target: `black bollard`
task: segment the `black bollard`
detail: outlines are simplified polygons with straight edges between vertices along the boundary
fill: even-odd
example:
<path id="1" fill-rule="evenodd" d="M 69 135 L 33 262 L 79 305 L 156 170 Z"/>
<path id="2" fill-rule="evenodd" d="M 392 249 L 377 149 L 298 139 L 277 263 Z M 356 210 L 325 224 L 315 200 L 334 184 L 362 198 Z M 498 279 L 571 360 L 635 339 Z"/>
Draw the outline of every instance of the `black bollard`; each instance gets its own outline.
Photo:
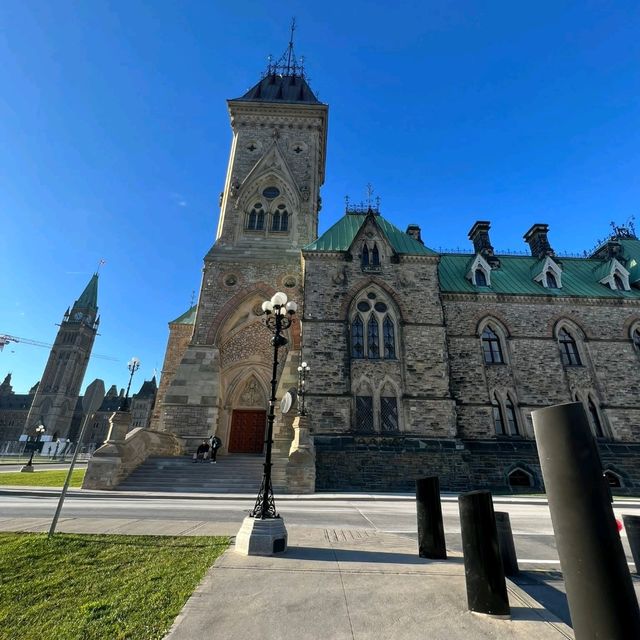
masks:
<path id="1" fill-rule="evenodd" d="M 519 574 L 519 569 L 512 531 L 510 521 L 509 513 L 505 512 L 495 512 L 496 525 L 497 529 L 498 540 L 504 572 L 506 576 L 513 576 Z"/>
<path id="2" fill-rule="evenodd" d="M 586 414 L 580 402 L 556 405 L 532 412 L 534 430 L 567 596 L 575 636 L 577 640 L 595 639 L 624 640 L 640 637 L 640 612 L 613 512 L 602 481 L 602 471 L 596 442 L 591 432 Z"/>
<path id="3" fill-rule="evenodd" d="M 416 500 L 418 535 L 418 548 L 420 557 L 434 559 L 447 559 L 440 495 L 439 479 L 435 476 L 416 480 Z"/>
<path id="4" fill-rule="evenodd" d="M 632 555 L 635 565 L 636 573 L 640 574 L 640 516 L 624 515 L 622 517 Z"/>
<path id="5" fill-rule="evenodd" d="M 502 617 L 510 617 L 510 612 L 505 577 L 501 559 L 495 517 L 490 491 L 473 491 L 459 496 L 459 504 L 468 604 L 470 611 Z"/>

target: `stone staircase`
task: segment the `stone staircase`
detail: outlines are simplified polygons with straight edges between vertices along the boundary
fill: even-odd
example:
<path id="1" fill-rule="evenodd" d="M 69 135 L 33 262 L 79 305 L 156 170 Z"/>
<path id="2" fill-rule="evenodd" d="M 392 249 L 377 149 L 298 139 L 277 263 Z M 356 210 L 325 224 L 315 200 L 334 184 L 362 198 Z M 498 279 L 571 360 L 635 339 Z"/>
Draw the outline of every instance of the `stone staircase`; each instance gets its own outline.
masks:
<path id="1" fill-rule="evenodd" d="M 212 464 L 208 461 L 194 463 L 189 456 L 172 457 L 150 457 L 118 486 L 116 490 L 131 491 L 180 492 L 189 493 L 240 493 L 257 494 L 261 484 L 264 456 L 232 454 L 227 456 L 218 456 L 217 464 Z"/>

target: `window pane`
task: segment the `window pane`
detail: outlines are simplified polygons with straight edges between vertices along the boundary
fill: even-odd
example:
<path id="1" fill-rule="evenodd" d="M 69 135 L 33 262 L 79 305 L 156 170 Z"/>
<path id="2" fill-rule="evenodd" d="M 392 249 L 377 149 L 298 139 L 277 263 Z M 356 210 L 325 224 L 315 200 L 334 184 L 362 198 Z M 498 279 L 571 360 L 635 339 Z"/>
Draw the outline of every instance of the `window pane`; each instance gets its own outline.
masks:
<path id="1" fill-rule="evenodd" d="M 581 362 L 575 341 L 567 331 L 564 328 L 559 331 L 559 342 L 562 364 L 570 366 L 577 366 L 581 365 Z"/>
<path id="2" fill-rule="evenodd" d="M 486 364 L 502 363 L 503 361 L 500 342 L 498 337 L 490 327 L 486 327 L 481 336 L 481 341 L 483 350 L 484 360 Z"/>
<path id="3" fill-rule="evenodd" d="M 477 269 L 475 272 L 475 282 L 476 286 L 487 286 L 487 282 L 485 272 L 481 269 Z"/>
<path id="4" fill-rule="evenodd" d="M 363 248 L 362 255 L 362 266 L 368 266 L 369 264 L 369 253 L 367 245 L 365 244 Z"/>
<path id="5" fill-rule="evenodd" d="M 264 211 L 260 210 L 257 215 L 256 230 L 260 230 L 264 229 Z"/>
<path id="6" fill-rule="evenodd" d="M 368 358 L 372 359 L 376 359 L 380 357 L 379 340 L 379 330 L 378 321 L 373 313 L 370 317 L 368 324 L 367 341 L 367 350 Z"/>
<path id="7" fill-rule="evenodd" d="M 589 413 L 590 413 L 595 435 L 598 437 L 604 437 L 604 433 L 597 409 L 591 400 L 589 400 L 588 405 Z"/>
<path id="8" fill-rule="evenodd" d="M 557 280 L 552 272 L 548 271 L 546 276 L 547 280 L 547 287 L 550 288 L 558 288 Z"/>
<path id="9" fill-rule="evenodd" d="M 352 358 L 364 358 L 364 348 L 363 325 L 361 317 L 357 315 L 352 324 Z"/>
<path id="10" fill-rule="evenodd" d="M 273 215 L 272 220 L 272 230 L 275 231 L 279 231 L 280 229 L 280 214 L 277 210 Z"/>
<path id="11" fill-rule="evenodd" d="M 509 431 L 509 435 L 519 435 L 519 431 L 517 421 L 515 410 L 511 402 L 507 402 L 506 407 L 506 412 Z"/>
<path id="12" fill-rule="evenodd" d="M 395 335 L 393 323 L 389 316 L 386 316 L 384 320 L 383 327 L 384 351 L 384 357 L 387 359 L 392 359 L 396 357 L 395 352 Z"/>
<path id="13" fill-rule="evenodd" d="M 377 266 L 380 264 L 379 256 L 379 252 L 376 244 L 375 243 L 373 248 L 372 255 L 372 265 Z"/>
<path id="14" fill-rule="evenodd" d="M 493 407 L 493 413 L 494 427 L 497 435 L 505 435 L 504 422 L 502 415 L 502 412 L 499 406 L 495 405 Z"/>
<path id="15" fill-rule="evenodd" d="M 381 431 L 398 431 L 399 429 L 397 399 L 394 397 L 381 397 Z"/>
<path id="16" fill-rule="evenodd" d="M 289 215 L 287 211 L 283 211 L 281 215 L 280 230 L 283 231 L 287 231 L 288 229 L 288 221 Z"/>
<path id="17" fill-rule="evenodd" d="M 356 422 L 355 429 L 358 431 L 367 432 L 371 432 L 374 430 L 373 421 L 373 398 L 370 396 L 356 396 Z"/>

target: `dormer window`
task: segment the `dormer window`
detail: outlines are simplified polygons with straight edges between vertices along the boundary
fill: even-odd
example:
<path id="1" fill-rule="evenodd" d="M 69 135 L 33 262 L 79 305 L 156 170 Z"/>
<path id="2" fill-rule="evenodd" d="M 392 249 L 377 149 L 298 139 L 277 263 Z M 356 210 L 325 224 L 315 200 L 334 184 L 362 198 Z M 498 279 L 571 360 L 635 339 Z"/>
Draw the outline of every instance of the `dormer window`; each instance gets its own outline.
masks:
<path id="1" fill-rule="evenodd" d="M 378 272 L 380 269 L 380 253 L 376 243 L 371 246 L 364 242 L 361 255 L 361 265 L 363 270 L 366 271 Z"/>
<path id="2" fill-rule="evenodd" d="M 540 283 L 544 288 L 553 289 L 558 289 L 562 288 L 562 270 L 559 264 L 554 261 L 550 256 L 547 256 L 541 268 L 537 262 L 533 269 L 535 269 L 534 281 Z"/>
<path id="3" fill-rule="evenodd" d="M 479 254 L 477 254 L 471 264 L 467 273 L 467 279 L 470 280 L 473 285 L 477 287 L 487 287 L 491 286 L 491 267 L 487 261 Z"/>
<path id="4" fill-rule="evenodd" d="M 600 278 L 599 282 L 613 290 L 626 291 L 630 290 L 629 279 L 630 272 L 616 259 L 612 258 L 607 265 L 603 265 L 603 268 L 607 271 L 604 277 Z"/>

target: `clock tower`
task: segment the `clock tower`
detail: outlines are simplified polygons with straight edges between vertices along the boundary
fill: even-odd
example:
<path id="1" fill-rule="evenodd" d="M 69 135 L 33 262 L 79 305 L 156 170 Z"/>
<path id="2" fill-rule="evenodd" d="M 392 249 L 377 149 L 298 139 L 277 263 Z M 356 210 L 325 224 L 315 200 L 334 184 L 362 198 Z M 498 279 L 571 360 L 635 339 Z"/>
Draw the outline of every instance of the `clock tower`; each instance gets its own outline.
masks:
<path id="1" fill-rule="evenodd" d="M 97 272 L 92 277 L 81 295 L 64 315 L 41 380 L 28 415 L 24 431 L 28 435 L 33 436 L 38 425 L 43 424 L 46 429 L 45 435 L 61 438 L 66 438 L 70 428 L 72 418 L 99 324 L 97 301 L 98 277 Z"/>

